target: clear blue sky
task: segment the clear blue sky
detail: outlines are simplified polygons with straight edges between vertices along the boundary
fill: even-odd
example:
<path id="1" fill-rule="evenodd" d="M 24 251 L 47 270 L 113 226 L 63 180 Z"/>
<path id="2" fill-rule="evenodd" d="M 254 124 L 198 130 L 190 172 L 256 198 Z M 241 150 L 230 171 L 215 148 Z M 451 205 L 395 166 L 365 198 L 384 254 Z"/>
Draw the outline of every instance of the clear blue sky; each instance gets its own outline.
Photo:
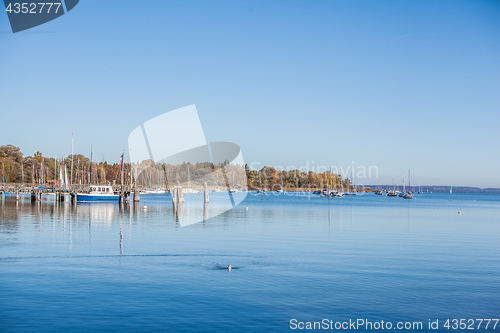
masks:
<path id="1" fill-rule="evenodd" d="M 51 157 L 71 153 L 71 132 L 75 132 L 75 153 L 90 154 L 90 144 L 94 145 L 94 156 L 116 163 L 127 144 L 128 134 L 139 124 L 165 112 L 195 103 L 208 141 L 230 141 L 240 145 L 246 161 L 275 166 L 325 165 L 348 166 L 377 166 L 383 183 L 392 183 L 393 174 L 399 184 L 410 168 L 414 184 L 500 187 L 500 1 L 172 1 L 148 0 L 140 1 L 82 0 L 71 12 L 51 22 L 18 34 L 11 33 L 6 13 L 0 13 L 0 144 L 17 144 L 27 156 L 38 150 Z"/>

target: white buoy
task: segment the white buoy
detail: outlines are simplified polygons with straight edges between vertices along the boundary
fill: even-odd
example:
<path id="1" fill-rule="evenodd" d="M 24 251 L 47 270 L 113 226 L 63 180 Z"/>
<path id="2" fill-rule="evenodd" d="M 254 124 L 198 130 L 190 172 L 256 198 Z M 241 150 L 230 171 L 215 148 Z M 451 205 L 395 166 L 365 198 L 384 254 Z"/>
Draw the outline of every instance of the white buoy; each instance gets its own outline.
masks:
<path id="1" fill-rule="evenodd" d="M 246 207 L 246 210 L 248 210 L 248 207 Z"/>
<path id="2" fill-rule="evenodd" d="M 146 210 L 147 210 L 147 206 L 144 206 L 143 209 Z"/>
<path id="3" fill-rule="evenodd" d="M 231 265 L 228 265 L 227 270 L 228 268 L 229 273 L 230 272 L 232 268 Z"/>

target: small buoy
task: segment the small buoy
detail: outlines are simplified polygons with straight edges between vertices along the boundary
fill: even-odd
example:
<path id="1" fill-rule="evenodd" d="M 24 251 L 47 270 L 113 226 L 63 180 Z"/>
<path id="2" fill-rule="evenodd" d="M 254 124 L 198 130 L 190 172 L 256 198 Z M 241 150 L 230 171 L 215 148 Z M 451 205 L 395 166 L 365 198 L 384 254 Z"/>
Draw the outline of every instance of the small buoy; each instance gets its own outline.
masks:
<path id="1" fill-rule="evenodd" d="M 246 210 L 248 210 L 248 207 L 246 207 Z"/>
<path id="2" fill-rule="evenodd" d="M 461 213 L 461 211 L 458 211 L 459 216 Z"/>
<path id="3" fill-rule="evenodd" d="M 147 210 L 147 206 L 144 206 L 143 209 L 146 210 Z"/>
<path id="4" fill-rule="evenodd" d="M 228 268 L 229 273 L 230 272 L 232 268 L 231 265 L 228 265 L 227 270 Z"/>

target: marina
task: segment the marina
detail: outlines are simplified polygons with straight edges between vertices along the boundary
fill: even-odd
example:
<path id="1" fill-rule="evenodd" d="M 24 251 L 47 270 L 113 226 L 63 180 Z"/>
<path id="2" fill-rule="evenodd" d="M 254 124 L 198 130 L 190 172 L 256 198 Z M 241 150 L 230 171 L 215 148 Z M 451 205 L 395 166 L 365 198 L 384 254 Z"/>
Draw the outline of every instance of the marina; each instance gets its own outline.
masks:
<path id="1" fill-rule="evenodd" d="M 500 74 L 500 0 L 494 1 L 148 1 L 92 1 L 64 0 L 52 3 L 26 3 L 7 0 L 0 25 L 0 105 L 2 125 L 0 133 L 0 333 L 179 332 L 211 333 L 352 332 L 500 332 L 500 189 L 498 141 Z"/>
<path id="2" fill-rule="evenodd" d="M 117 330 L 125 332 L 162 330 L 166 327 L 173 331 L 193 330 L 211 332 L 229 331 L 237 318 L 241 326 L 239 332 L 288 332 L 290 318 L 311 322 L 323 317 L 343 321 L 362 315 L 370 320 L 380 320 L 379 312 L 367 313 L 375 306 L 384 313 L 383 320 L 395 322 L 405 320 L 427 322 L 429 317 L 442 319 L 467 316 L 493 318 L 499 313 L 496 300 L 500 297 L 499 194 L 437 193 L 419 196 L 417 200 L 386 200 L 371 193 L 360 193 L 335 200 L 327 200 L 308 192 L 280 194 L 269 192 L 263 195 L 253 191 L 234 209 L 199 223 L 181 227 L 182 219 L 190 219 L 203 211 L 203 193 L 191 194 L 175 213 L 171 194 L 141 194 L 141 203 L 71 203 L 45 199 L 32 204 L 29 193 L 22 194 L 17 201 L 15 194 L 6 192 L 0 202 L 0 241 L 3 245 L 0 257 L 0 309 L 3 329 L 10 331 L 68 331 Z M 210 194 L 210 211 L 224 205 L 224 192 Z M 178 311 L 196 314 L 196 321 L 187 323 Z"/>

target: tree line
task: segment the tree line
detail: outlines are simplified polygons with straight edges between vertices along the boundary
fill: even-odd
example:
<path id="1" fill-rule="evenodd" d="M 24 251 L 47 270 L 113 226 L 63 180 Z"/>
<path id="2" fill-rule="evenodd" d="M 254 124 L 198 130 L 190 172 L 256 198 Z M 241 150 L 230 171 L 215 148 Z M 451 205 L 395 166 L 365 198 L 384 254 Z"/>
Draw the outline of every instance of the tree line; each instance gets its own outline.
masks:
<path id="1" fill-rule="evenodd" d="M 172 187 L 179 183 L 185 186 L 202 187 L 204 182 L 208 182 L 209 186 L 230 187 L 242 188 L 246 184 L 249 190 L 297 190 L 334 188 L 349 190 L 351 186 L 350 180 L 338 174 L 333 174 L 328 171 L 317 173 L 312 171 L 304 172 L 296 169 L 287 171 L 266 166 L 259 170 L 250 170 L 247 164 L 243 165 L 232 165 L 227 162 L 215 166 L 210 163 L 186 163 L 175 165 L 151 162 L 134 175 L 131 163 L 124 163 L 124 185 L 133 183 L 145 187 Z M 67 178 L 69 183 L 76 184 L 121 184 L 121 163 L 91 162 L 91 159 L 81 154 L 59 158 L 45 157 L 39 150 L 32 156 L 24 156 L 19 147 L 11 145 L 2 145 L 0 149 L 0 162 L 2 166 L 0 179 L 1 183 L 50 184 L 58 183 L 60 179 Z"/>

